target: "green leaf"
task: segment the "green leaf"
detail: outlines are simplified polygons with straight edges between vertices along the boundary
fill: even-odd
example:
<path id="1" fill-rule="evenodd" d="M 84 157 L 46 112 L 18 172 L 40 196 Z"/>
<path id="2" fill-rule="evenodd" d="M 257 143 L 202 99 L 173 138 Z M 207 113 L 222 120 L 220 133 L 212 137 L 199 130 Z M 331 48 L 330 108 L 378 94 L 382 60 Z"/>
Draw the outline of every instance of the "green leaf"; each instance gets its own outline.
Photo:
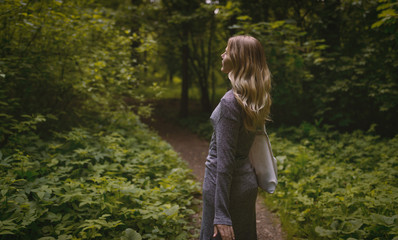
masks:
<path id="1" fill-rule="evenodd" d="M 16 234 L 12 232 L 7 230 L 1 230 L 0 233 L 0 235 L 14 235 Z"/>
<path id="2" fill-rule="evenodd" d="M 371 219 L 377 224 L 381 225 L 386 226 L 388 227 L 393 225 L 395 221 L 398 217 L 398 215 L 393 215 L 395 216 L 390 217 L 383 215 L 372 213 L 371 215 Z"/>
<path id="3" fill-rule="evenodd" d="M 175 205 L 170 208 L 165 209 L 164 212 L 168 217 L 172 217 L 178 214 L 179 208 L 179 206 L 177 205 Z"/>
<path id="4" fill-rule="evenodd" d="M 275 21 L 271 23 L 271 28 L 274 29 L 278 28 L 285 24 L 285 21 Z"/>
<path id="5" fill-rule="evenodd" d="M 356 231 L 363 225 L 363 223 L 361 219 L 353 219 L 355 220 L 351 220 L 344 222 L 344 230 L 342 232 L 346 234 L 354 233 Z"/>
<path id="6" fill-rule="evenodd" d="M 1 192 L 2 196 L 5 196 L 7 194 L 8 190 L 9 189 L 2 189 Z"/>
<path id="7" fill-rule="evenodd" d="M 390 9 L 383 10 L 379 15 L 380 18 L 384 18 L 397 17 L 398 15 L 396 11 L 395 10 L 390 8 Z"/>
<path id="8" fill-rule="evenodd" d="M 340 231 L 334 230 L 329 230 L 322 228 L 324 227 L 316 226 L 315 228 L 315 232 L 316 232 L 322 237 L 327 237 L 331 238 L 335 236 L 335 234 L 339 232 Z"/>
<path id="9" fill-rule="evenodd" d="M 140 234 L 134 230 L 133 229 L 127 228 L 124 232 L 121 238 L 121 240 L 142 240 L 142 238 Z"/>
<path id="10" fill-rule="evenodd" d="M 61 235 L 59 236 L 58 236 L 57 240 L 69 240 L 74 238 L 70 235 Z"/>
<path id="11" fill-rule="evenodd" d="M 39 199 L 43 199 L 43 198 L 45 194 L 45 192 L 37 192 L 37 197 L 38 195 Z"/>
<path id="12" fill-rule="evenodd" d="M 235 19 L 242 21 L 251 21 L 252 18 L 250 16 L 244 15 L 243 16 L 239 16 Z"/>

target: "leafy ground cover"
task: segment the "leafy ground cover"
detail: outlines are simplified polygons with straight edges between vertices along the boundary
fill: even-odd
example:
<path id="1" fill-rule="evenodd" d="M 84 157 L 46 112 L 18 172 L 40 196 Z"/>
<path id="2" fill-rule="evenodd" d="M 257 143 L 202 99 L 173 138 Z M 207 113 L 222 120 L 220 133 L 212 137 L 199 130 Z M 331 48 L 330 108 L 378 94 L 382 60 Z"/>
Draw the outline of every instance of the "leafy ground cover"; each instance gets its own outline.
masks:
<path id="1" fill-rule="evenodd" d="M 191 239 L 193 234 L 190 216 L 195 213 L 194 208 L 198 205 L 194 197 L 201 189 L 191 176 L 190 171 L 168 144 L 163 141 L 154 133 L 148 130 L 133 113 L 119 111 L 104 113 L 89 127 L 79 127 L 64 133 L 56 133 L 54 138 L 43 140 L 31 130 L 45 117 L 36 117 L 24 122 L 31 127 L 11 136 L 7 144 L 0 149 L 0 239 L 6 239 L 163 239 Z M 22 121 L 18 126 L 24 125 Z"/>
<path id="2" fill-rule="evenodd" d="M 304 124 L 299 128 L 280 129 L 270 136 L 273 146 L 273 150 L 278 159 L 279 183 L 277 192 L 273 195 L 267 195 L 266 202 L 277 210 L 286 229 L 292 238 L 315 239 L 398 239 L 398 136 L 391 139 L 382 139 L 376 136 L 358 131 L 348 134 L 342 134 L 332 131 L 322 131 L 309 124 Z"/>

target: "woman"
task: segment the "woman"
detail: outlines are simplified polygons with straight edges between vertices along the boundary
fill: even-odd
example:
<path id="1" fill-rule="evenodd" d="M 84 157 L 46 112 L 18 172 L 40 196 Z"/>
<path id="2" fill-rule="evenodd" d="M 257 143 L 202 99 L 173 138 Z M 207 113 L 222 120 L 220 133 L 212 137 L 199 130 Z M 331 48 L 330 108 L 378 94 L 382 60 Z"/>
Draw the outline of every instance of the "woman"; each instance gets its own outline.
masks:
<path id="1" fill-rule="evenodd" d="M 250 240 L 257 239 L 256 230 L 256 224 L 255 203 L 257 195 L 257 186 L 256 176 L 248 158 L 250 148 L 253 142 L 256 130 L 262 128 L 269 115 L 271 102 L 270 95 L 271 84 L 270 73 L 267 65 L 264 51 L 259 41 L 251 36 L 236 36 L 229 39 L 225 52 L 221 55 L 222 59 L 222 72 L 227 73 L 233 88 L 225 94 L 210 117 L 214 130 L 209 148 L 209 152 L 206 163 L 205 176 L 203 187 L 203 213 L 200 240 L 218 239 L 227 240 Z"/>

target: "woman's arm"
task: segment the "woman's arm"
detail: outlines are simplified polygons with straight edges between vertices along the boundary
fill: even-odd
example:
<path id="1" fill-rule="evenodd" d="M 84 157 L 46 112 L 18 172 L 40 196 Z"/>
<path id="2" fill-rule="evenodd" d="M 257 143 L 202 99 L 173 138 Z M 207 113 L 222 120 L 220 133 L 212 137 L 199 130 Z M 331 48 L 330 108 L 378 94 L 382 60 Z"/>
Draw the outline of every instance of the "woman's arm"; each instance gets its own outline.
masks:
<path id="1" fill-rule="evenodd" d="M 215 129 L 216 133 L 217 151 L 217 173 L 215 199 L 215 212 L 214 225 L 228 225 L 232 226 L 232 223 L 229 211 L 230 193 L 232 179 L 235 163 L 235 155 L 238 141 L 239 131 L 241 123 L 240 111 L 238 105 L 232 94 L 232 98 L 223 98 L 220 103 L 220 117 Z"/>

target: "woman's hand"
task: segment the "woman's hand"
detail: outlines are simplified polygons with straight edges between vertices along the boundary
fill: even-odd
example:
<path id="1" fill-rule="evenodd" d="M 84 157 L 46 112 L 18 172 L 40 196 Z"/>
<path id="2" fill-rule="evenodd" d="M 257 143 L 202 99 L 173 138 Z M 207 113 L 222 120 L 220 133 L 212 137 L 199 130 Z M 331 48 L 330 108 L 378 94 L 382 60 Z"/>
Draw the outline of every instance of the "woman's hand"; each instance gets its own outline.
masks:
<path id="1" fill-rule="evenodd" d="M 213 237 L 216 237 L 218 233 L 219 234 L 221 235 L 222 240 L 235 240 L 235 236 L 234 234 L 233 227 L 228 225 L 214 225 L 214 232 Z"/>

